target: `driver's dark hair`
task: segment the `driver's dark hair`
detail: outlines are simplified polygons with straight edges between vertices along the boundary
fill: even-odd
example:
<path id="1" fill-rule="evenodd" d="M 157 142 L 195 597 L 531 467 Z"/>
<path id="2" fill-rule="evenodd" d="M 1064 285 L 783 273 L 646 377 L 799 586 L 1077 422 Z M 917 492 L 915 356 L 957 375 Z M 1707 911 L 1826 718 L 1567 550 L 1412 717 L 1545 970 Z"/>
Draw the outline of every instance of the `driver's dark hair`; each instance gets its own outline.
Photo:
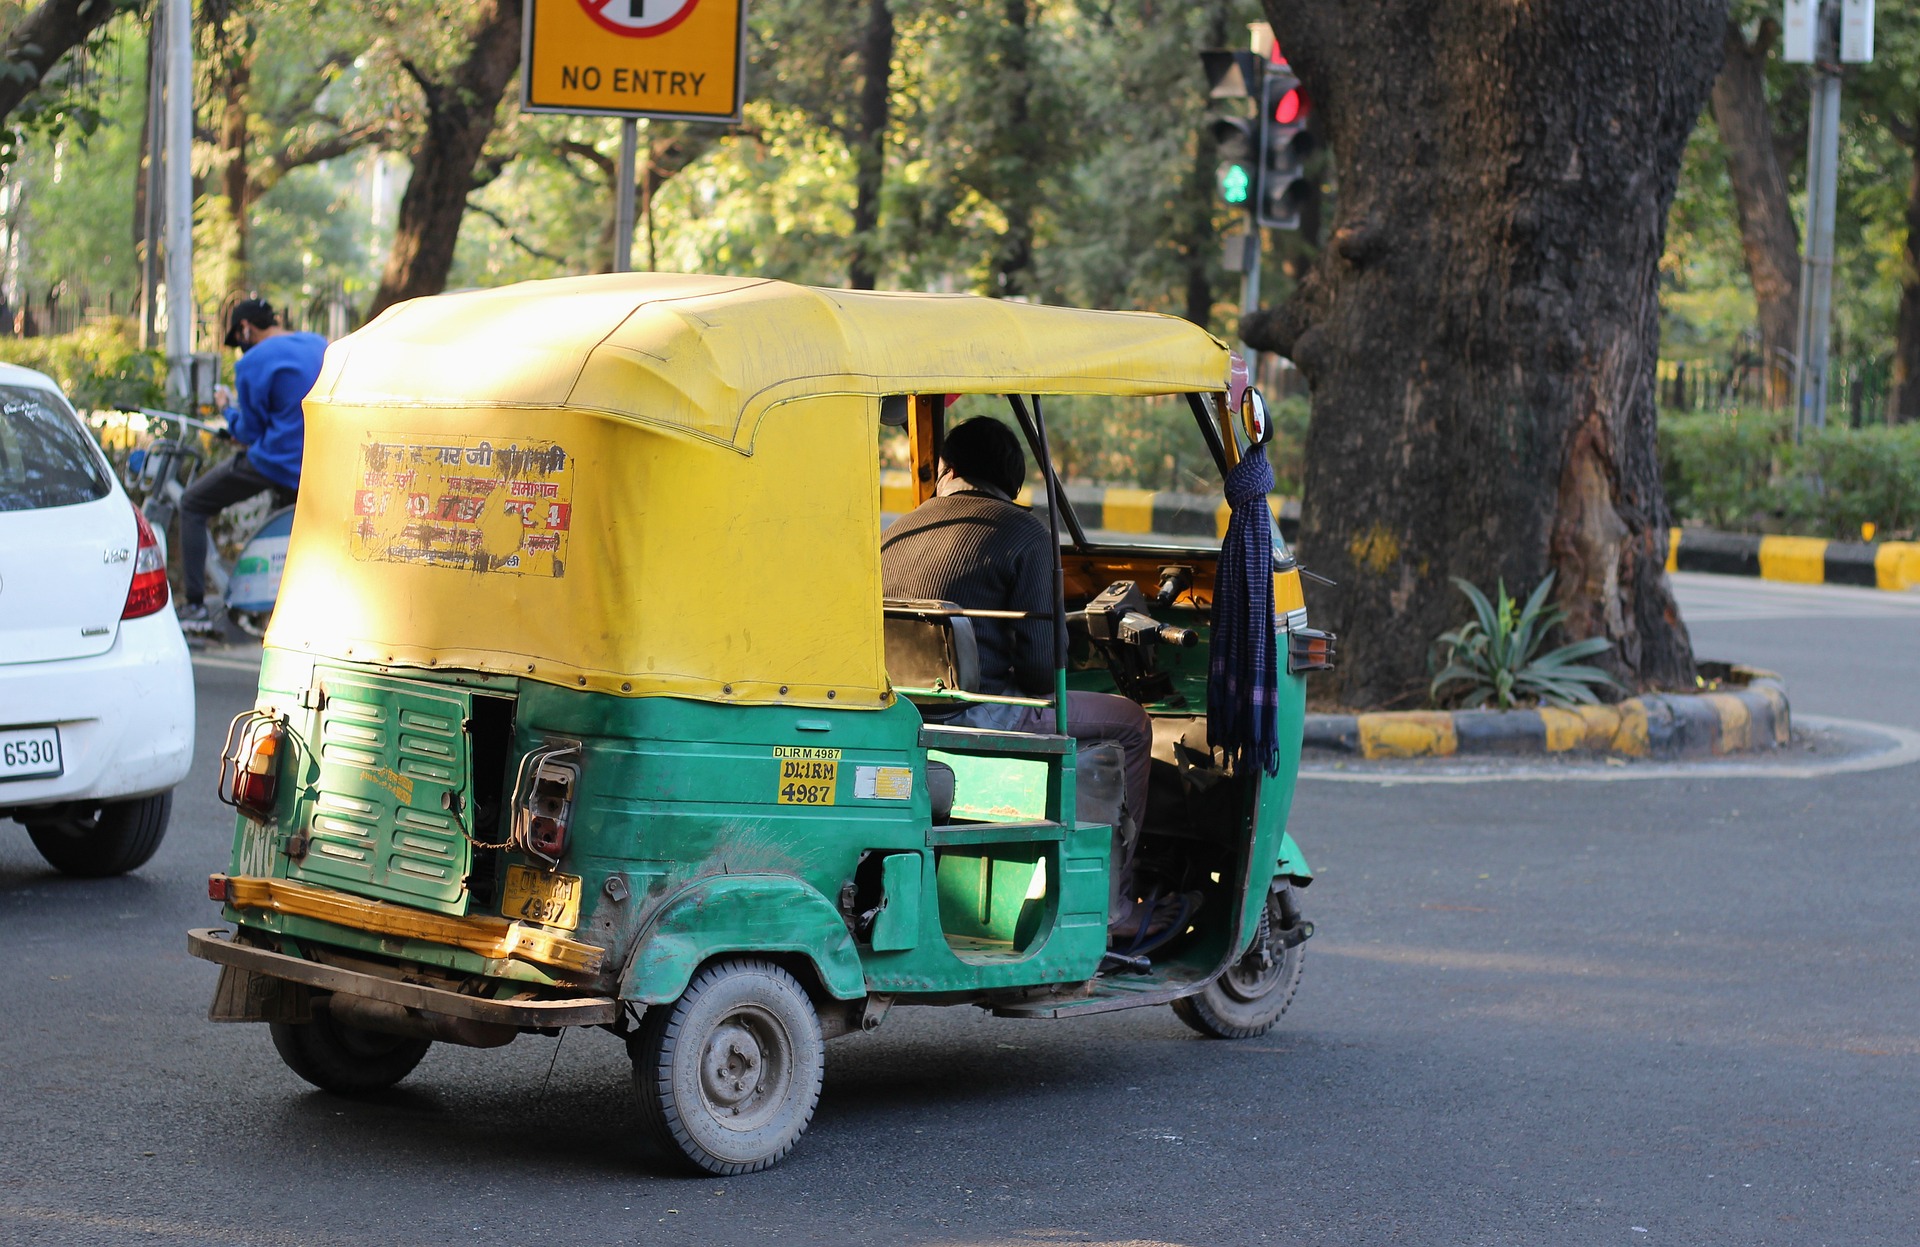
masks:
<path id="1" fill-rule="evenodd" d="M 951 470 L 970 483 L 997 488 L 1011 497 L 1019 493 L 1026 476 L 1026 460 L 1018 438 L 1009 427 L 990 417 L 980 416 L 965 421 L 947 432 L 943 443 L 941 457 Z"/>

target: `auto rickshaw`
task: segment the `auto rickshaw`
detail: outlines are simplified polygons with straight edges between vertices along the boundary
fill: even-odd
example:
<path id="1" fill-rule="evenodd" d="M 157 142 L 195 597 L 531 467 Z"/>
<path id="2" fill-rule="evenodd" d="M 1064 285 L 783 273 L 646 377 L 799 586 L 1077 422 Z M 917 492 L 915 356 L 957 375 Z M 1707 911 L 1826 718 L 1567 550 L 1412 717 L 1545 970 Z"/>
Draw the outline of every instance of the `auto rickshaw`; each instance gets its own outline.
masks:
<path id="1" fill-rule="evenodd" d="M 266 1022 L 287 1066 L 332 1093 L 373 1093 L 406 1077 L 434 1041 L 486 1048 L 568 1027 L 599 1027 L 628 1042 L 647 1132 L 669 1154 L 716 1175 L 762 1170 L 788 1154 L 808 1124 L 821 1087 L 825 1040 L 878 1027 L 894 1006 L 970 1004 L 1015 1018 L 1063 1018 L 1166 1003 L 1202 1034 L 1237 1039 L 1266 1032 L 1292 1000 L 1310 927 L 1294 901 L 1312 873 L 1286 830 L 1304 714 L 1303 668 L 1325 664 L 1329 640 L 1307 628 L 1298 569 L 1273 530 L 1280 750 L 1274 773 L 1235 771 L 1207 741 L 1207 650 L 1218 547 L 1213 537 L 1141 534 L 1076 513 L 1049 454 L 1049 407 L 1111 397 L 1151 400 L 1195 430 L 1213 487 L 1261 433 L 1258 397 L 1228 408 L 1230 351 L 1200 327 L 1158 314 L 1081 311 L 972 297 L 826 290 L 745 278 L 621 274 L 412 300 L 332 346 L 307 406 L 306 464 L 279 604 L 266 636 L 256 707 L 233 722 L 219 784 L 238 814 L 230 867 L 209 880 L 228 927 L 191 931 L 190 952 L 221 965 L 212 1020 Z M 949 603 L 882 599 L 879 436 L 904 424 L 913 500 L 928 498 L 947 411 L 961 403 L 1001 404 L 1028 439 L 1056 544 L 1056 691 L 1057 727 L 1067 686 L 1131 694 L 1154 718 L 1153 796 L 1140 833 L 1140 877 L 1203 894 L 1193 918 L 1148 957 L 1108 945 L 1118 765 L 1111 745 L 942 724 L 941 708 L 980 700 L 969 612 Z"/>

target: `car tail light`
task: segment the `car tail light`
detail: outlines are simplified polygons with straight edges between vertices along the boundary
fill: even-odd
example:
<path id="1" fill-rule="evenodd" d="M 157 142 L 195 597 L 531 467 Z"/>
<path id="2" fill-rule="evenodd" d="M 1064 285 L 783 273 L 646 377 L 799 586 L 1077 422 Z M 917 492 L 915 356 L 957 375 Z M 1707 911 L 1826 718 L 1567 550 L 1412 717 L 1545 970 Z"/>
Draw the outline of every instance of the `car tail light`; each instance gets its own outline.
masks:
<path id="1" fill-rule="evenodd" d="M 138 538 L 132 578 L 121 619 L 134 619 L 154 614 L 167 606 L 170 595 L 164 554 L 149 522 L 139 510 L 134 509 Z"/>
<path id="2" fill-rule="evenodd" d="M 264 823 L 271 821 L 275 811 L 280 750 L 286 738 L 285 727 L 280 721 L 256 709 L 237 716 L 230 727 L 217 784 L 218 797 L 253 821 Z"/>
<path id="3" fill-rule="evenodd" d="M 513 842 L 523 850 L 551 867 L 556 866 L 566 847 L 580 769 L 576 760 L 581 750 L 577 742 L 552 742 L 530 751 L 521 761 L 513 796 Z"/>
<path id="4" fill-rule="evenodd" d="M 1288 654 L 1289 672 L 1294 674 L 1331 669 L 1334 665 L 1336 635 L 1313 629 L 1302 628 L 1288 631 Z"/>

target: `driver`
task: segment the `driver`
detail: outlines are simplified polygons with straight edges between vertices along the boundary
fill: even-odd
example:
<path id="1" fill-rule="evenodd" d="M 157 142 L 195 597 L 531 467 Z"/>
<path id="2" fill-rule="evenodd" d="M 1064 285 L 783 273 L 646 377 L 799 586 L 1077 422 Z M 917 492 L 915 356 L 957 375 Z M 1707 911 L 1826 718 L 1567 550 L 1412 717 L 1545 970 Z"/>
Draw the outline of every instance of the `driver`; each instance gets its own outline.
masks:
<path id="1" fill-rule="evenodd" d="M 948 431 L 937 468 L 936 495 L 891 525 L 882 544 L 882 584 L 887 597 L 950 601 L 966 609 L 1026 611 L 1031 617 L 1019 620 L 973 619 L 980 664 L 980 691 L 991 695 L 1042 697 L 1053 693 L 1053 547 L 1048 529 L 1028 510 L 1012 502 L 1026 475 L 1026 458 L 1014 431 L 990 417 L 975 417 Z M 1132 857 L 1146 805 L 1151 762 L 1152 722 L 1141 706 L 1125 696 L 1072 690 L 1067 693 L 1067 732 L 1080 741 L 1117 743 L 1125 754 L 1125 831 L 1109 926 L 1116 936 L 1136 936 L 1144 920 L 1150 936 L 1174 917 L 1141 913 L 1131 889 Z M 1015 732 L 1050 733 L 1055 729 L 1053 708 L 973 703 L 945 723 Z M 1185 904 L 1188 914 L 1197 898 L 1168 898 Z"/>

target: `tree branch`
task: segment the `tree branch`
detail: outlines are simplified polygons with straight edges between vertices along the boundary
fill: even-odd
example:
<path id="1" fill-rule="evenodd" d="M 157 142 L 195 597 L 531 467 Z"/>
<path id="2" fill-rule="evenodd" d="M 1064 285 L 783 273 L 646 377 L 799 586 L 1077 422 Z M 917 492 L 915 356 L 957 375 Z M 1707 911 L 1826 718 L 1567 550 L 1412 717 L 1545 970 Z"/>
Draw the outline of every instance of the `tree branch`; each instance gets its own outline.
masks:
<path id="1" fill-rule="evenodd" d="M 571 261 L 541 249 L 525 241 L 502 216 L 482 204 L 469 200 L 467 204 L 468 210 L 478 213 L 501 229 L 511 243 L 532 256 L 566 267 L 571 266 Z"/>

